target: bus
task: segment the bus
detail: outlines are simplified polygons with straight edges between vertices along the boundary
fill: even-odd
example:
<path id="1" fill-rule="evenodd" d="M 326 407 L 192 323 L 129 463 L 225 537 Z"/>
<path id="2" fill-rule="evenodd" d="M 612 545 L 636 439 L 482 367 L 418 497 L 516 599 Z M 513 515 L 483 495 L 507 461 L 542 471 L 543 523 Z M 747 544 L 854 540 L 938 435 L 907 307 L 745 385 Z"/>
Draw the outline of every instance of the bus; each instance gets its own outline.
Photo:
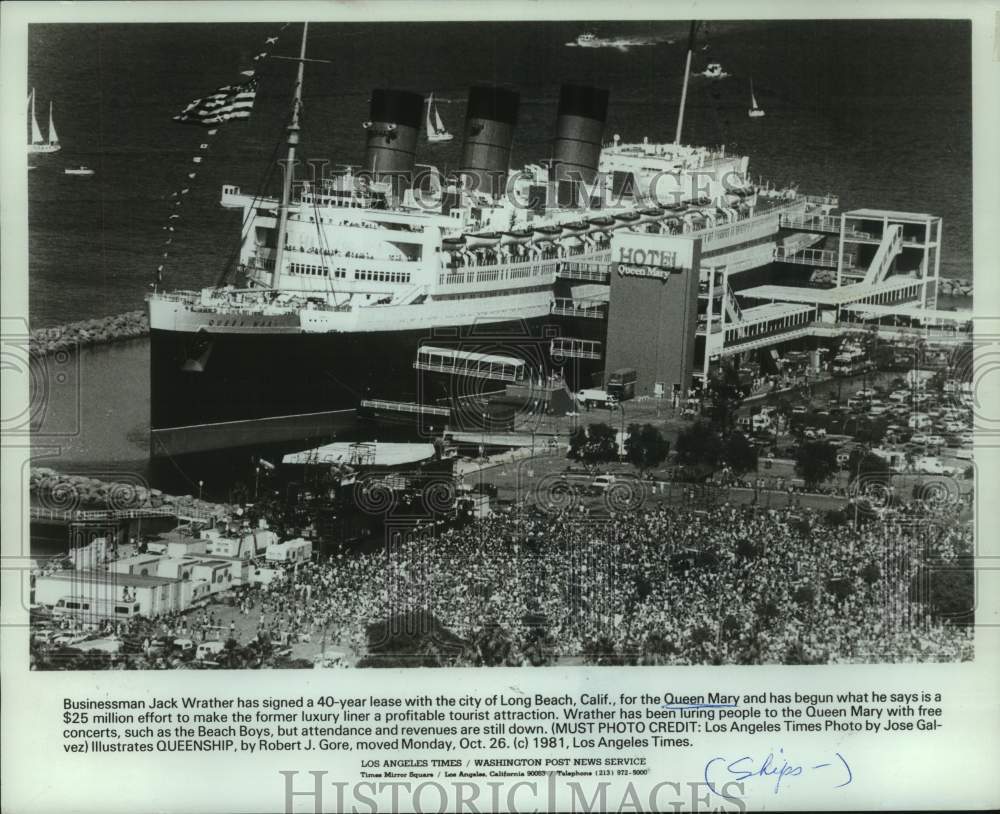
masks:
<path id="1" fill-rule="evenodd" d="M 857 349 L 847 350 L 836 355 L 832 361 L 831 371 L 834 376 L 846 377 L 855 375 L 872 370 L 874 366 L 863 350 Z"/>
<path id="2" fill-rule="evenodd" d="M 66 596 L 59 599 L 53 607 L 52 612 L 54 617 L 69 617 L 91 622 L 107 619 L 129 619 L 140 615 L 141 611 L 139 602 L 83 597 Z"/>
<path id="3" fill-rule="evenodd" d="M 624 401 L 634 398 L 637 375 L 635 368 L 621 368 L 611 373 L 609 377 L 606 390 L 609 396 L 613 396 L 619 401 Z"/>

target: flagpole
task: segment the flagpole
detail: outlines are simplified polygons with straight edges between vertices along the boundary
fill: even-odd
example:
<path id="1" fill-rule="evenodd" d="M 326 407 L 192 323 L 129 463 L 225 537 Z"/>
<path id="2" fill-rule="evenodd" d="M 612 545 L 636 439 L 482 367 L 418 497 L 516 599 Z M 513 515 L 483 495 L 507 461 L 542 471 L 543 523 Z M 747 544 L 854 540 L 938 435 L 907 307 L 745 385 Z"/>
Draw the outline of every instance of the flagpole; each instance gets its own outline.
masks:
<path id="1" fill-rule="evenodd" d="M 288 210 L 290 201 L 292 180 L 294 170 L 296 147 L 299 142 L 299 112 L 301 103 L 308 27 L 308 22 L 304 23 L 293 103 L 291 120 L 287 128 L 288 136 L 288 153 L 279 212 L 279 219 L 274 267 L 271 278 L 272 288 L 278 288 L 280 284 L 284 247 L 287 229 Z"/>
<path id="2" fill-rule="evenodd" d="M 692 21 L 690 26 L 684 76 L 675 137 L 674 145 L 680 145 L 686 103 L 686 99 L 693 51 L 695 43 L 695 37 L 697 26 L 697 21 Z"/>

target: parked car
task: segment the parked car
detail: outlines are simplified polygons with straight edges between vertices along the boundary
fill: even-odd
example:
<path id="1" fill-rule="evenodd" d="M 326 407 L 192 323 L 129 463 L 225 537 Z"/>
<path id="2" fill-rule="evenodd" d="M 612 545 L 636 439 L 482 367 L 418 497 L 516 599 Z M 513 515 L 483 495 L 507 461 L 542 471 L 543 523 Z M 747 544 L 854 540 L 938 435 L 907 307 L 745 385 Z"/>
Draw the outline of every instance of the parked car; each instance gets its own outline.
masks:
<path id="1" fill-rule="evenodd" d="M 614 475 L 607 474 L 605 475 L 599 475 L 590 483 L 589 492 L 597 494 L 603 493 L 608 490 L 615 484 L 617 479 Z"/>
<path id="2" fill-rule="evenodd" d="M 923 433 L 914 433 L 910 439 L 910 443 L 922 446 L 927 445 L 929 436 Z"/>
<path id="3" fill-rule="evenodd" d="M 60 634 L 52 638 L 51 643 L 56 646 L 60 646 L 67 647 L 84 641 L 89 638 L 89 634 L 83 632 L 75 631 Z"/>
<path id="4" fill-rule="evenodd" d="M 943 475 L 953 477 L 961 474 L 961 470 L 955 467 L 944 466 L 939 459 L 932 457 L 924 457 L 916 460 L 914 465 L 915 471 L 925 474 Z"/>
<path id="5" fill-rule="evenodd" d="M 48 628 L 49 629 L 35 630 L 32 631 L 32 639 L 38 642 L 49 644 L 53 643 L 55 639 L 62 635 L 58 629 Z"/>
<path id="6" fill-rule="evenodd" d="M 195 654 L 195 659 L 199 661 L 220 654 L 225 648 L 224 642 L 220 641 L 209 641 L 198 644 Z"/>
<path id="7" fill-rule="evenodd" d="M 933 434 L 927 436 L 926 444 L 929 446 L 940 447 L 945 445 L 945 438 L 942 436 L 937 434 Z"/>

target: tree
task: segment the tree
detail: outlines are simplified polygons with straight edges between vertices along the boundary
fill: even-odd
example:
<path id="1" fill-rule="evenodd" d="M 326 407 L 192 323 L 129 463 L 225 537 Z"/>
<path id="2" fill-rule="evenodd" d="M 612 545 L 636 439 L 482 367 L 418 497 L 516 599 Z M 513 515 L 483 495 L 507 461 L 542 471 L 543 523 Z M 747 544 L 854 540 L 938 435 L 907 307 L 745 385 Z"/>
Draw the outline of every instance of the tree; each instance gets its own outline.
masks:
<path id="1" fill-rule="evenodd" d="M 722 440 L 711 423 L 702 419 L 683 429 L 678 436 L 677 443 L 677 455 L 679 463 L 688 464 L 703 464 L 714 466 L 718 461 L 722 452 Z"/>
<path id="2" fill-rule="evenodd" d="M 921 566 L 921 573 L 915 575 L 910 587 L 910 600 L 927 602 L 929 611 L 937 620 L 952 624 L 964 626 L 974 624 L 976 603 L 975 592 L 975 572 L 970 558 L 962 557 L 949 567 L 937 566 Z"/>
<path id="3" fill-rule="evenodd" d="M 856 479 L 862 484 L 868 486 L 875 484 L 883 486 L 887 485 L 891 476 L 891 471 L 887 461 L 883 458 L 863 448 L 857 448 L 851 452 L 848 464 L 848 470 L 852 479 Z"/>
<path id="4" fill-rule="evenodd" d="M 757 466 L 758 452 L 756 448 L 742 432 L 734 432 L 725 439 L 723 447 L 723 458 L 734 474 L 741 475 L 749 471 L 755 470 Z"/>
<path id="5" fill-rule="evenodd" d="M 856 426 L 855 436 L 857 441 L 864 444 L 877 445 L 881 443 L 885 436 L 888 422 L 884 420 L 878 420 L 868 419 L 863 421 L 859 421 Z"/>
<path id="6" fill-rule="evenodd" d="M 618 456 L 618 450 L 615 429 L 604 423 L 590 424 L 586 429 L 580 428 L 571 436 L 569 456 L 590 465 L 617 460 Z"/>
<path id="7" fill-rule="evenodd" d="M 641 470 L 646 470 L 656 467 L 666 459 L 670 449 L 670 444 L 664 437 L 660 430 L 651 424 L 647 423 L 641 426 L 633 424 L 628 427 L 628 437 L 625 442 L 625 450 L 628 461 Z"/>
<path id="8" fill-rule="evenodd" d="M 735 421 L 736 413 L 740 403 L 746 397 L 747 393 L 745 386 L 741 383 L 738 370 L 732 364 L 722 364 L 710 379 L 706 391 L 707 413 L 714 426 L 724 435 L 728 435 Z"/>
<path id="9" fill-rule="evenodd" d="M 805 482 L 807 486 L 814 487 L 830 478 L 838 470 L 837 459 L 837 450 L 831 443 L 821 440 L 805 442 L 799 446 L 796 454 L 795 471 Z"/>
<path id="10" fill-rule="evenodd" d="M 575 460 L 580 460 L 582 455 L 582 451 L 588 440 L 587 431 L 585 426 L 579 426 L 570 434 L 568 455 L 566 456 Z"/>
<path id="11" fill-rule="evenodd" d="M 427 667 L 452 666 L 459 657 L 472 661 L 475 654 L 469 644 L 450 631 L 431 613 L 425 610 L 414 610 L 397 614 L 369 625 L 367 630 L 368 652 L 358 663 L 359 667 Z"/>

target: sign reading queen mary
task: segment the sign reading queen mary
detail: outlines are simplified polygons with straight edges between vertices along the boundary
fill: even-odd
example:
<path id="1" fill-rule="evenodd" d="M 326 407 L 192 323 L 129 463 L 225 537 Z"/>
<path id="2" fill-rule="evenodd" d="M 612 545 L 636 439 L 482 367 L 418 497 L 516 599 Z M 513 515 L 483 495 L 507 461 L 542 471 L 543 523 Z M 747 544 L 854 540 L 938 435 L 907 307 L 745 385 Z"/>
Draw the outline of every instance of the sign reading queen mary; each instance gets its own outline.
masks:
<path id="1" fill-rule="evenodd" d="M 611 269 L 621 277 L 631 277 L 655 279 L 666 281 L 672 276 L 690 270 L 693 266 L 695 241 L 687 237 L 652 234 L 616 233 L 612 239 L 611 250 Z"/>

